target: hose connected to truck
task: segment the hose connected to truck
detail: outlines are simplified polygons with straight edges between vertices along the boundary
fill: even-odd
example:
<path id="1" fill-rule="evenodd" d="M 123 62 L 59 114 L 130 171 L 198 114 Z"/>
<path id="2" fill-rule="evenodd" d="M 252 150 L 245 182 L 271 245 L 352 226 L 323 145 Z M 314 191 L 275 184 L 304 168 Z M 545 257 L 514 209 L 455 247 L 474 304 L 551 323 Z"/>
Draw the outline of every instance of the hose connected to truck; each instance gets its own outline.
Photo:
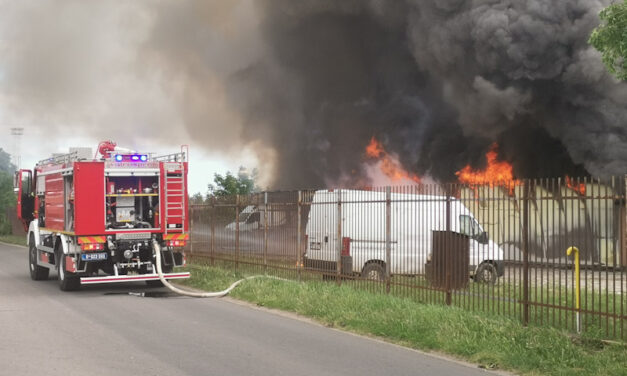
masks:
<path id="1" fill-rule="evenodd" d="M 230 285 L 228 288 L 222 291 L 214 292 L 193 292 L 180 289 L 168 282 L 163 275 L 161 261 L 161 247 L 156 239 L 153 239 L 153 251 L 155 255 L 156 269 L 160 280 L 165 287 L 178 294 L 191 297 L 201 298 L 222 297 L 227 295 L 237 286 L 244 281 L 257 278 L 267 278 L 285 281 L 289 281 L 288 280 L 276 277 L 260 275 L 250 276 L 239 280 Z"/>

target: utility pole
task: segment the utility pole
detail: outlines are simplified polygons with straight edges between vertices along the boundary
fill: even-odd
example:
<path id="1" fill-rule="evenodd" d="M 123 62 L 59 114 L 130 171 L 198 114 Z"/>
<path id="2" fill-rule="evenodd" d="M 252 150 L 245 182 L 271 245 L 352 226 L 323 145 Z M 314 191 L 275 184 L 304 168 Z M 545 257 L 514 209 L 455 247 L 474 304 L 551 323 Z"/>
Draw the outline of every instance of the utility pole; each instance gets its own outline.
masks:
<path id="1" fill-rule="evenodd" d="M 23 135 L 24 127 L 12 127 L 10 129 L 12 138 L 14 139 L 13 146 L 13 161 L 18 171 L 21 167 L 21 152 L 20 148 L 21 144 L 21 136 Z"/>

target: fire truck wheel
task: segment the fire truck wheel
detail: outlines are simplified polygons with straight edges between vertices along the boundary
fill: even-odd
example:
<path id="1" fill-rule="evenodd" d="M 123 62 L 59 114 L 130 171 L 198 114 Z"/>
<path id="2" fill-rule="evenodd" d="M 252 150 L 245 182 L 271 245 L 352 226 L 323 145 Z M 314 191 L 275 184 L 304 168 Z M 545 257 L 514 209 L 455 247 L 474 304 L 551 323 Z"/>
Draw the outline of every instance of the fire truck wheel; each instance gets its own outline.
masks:
<path id="1" fill-rule="evenodd" d="M 37 249 L 35 243 L 34 237 L 31 233 L 29 240 L 29 263 L 30 275 L 32 280 L 44 280 L 48 279 L 49 273 L 49 269 L 41 266 L 37 265 Z"/>
<path id="2" fill-rule="evenodd" d="M 74 275 L 74 273 L 70 273 L 66 271 L 66 259 L 64 254 L 60 254 L 60 260 L 58 270 L 58 278 L 60 289 L 63 291 L 71 291 L 76 290 L 80 288 L 80 278 Z"/>

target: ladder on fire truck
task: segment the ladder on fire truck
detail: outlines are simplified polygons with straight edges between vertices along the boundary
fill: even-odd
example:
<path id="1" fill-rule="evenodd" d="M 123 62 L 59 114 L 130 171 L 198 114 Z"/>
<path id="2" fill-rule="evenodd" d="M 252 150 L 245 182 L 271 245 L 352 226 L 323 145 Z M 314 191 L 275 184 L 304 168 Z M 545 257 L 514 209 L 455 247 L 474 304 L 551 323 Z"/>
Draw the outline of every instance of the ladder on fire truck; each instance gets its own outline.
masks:
<path id="1" fill-rule="evenodd" d="M 176 169 L 182 172 L 172 174 L 166 170 L 164 178 L 164 189 L 165 215 L 165 231 L 166 235 L 171 230 L 169 221 L 175 220 L 175 224 L 179 219 L 182 226 L 185 222 L 186 213 L 185 212 L 185 189 L 183 167 L 182 162 L 186 161 L 187 151 L 182 147 L 181 153 L 165 155 L 151 158 L 152 160 L 173 163 L 179 163 L 180 167 Z M 184 231 L 183 227 L 175 231 L 178 232 Z"/>
<path id="2" fill-rule="evenodd" d="M 36 165 L 41 166 L 55 164 L 66 164 L 72 162 L 81 160 L 78 155 L 78 152 L 69 152 L 71 153 L 59 154 L 53 154 L 53 156 L 39 161 Z"/>
<path id="3" fill-rule="evenodd" d="M 180 174 L 170 175 L 167 171 L 164 178 L 165 180 L 164 184 L 165 190 L 164 195 L 166 215 L 165 218 L 165 232 L 167 233 L 171 230 L 169 221 L 176 220 L 177 223 L 179 219 L 182 225 L 185 221 L 185 209 L 184 205 L 185 199 L 184 178 L 182 173 Z M 179 231 L 183 231 L 182 227 Z"/>

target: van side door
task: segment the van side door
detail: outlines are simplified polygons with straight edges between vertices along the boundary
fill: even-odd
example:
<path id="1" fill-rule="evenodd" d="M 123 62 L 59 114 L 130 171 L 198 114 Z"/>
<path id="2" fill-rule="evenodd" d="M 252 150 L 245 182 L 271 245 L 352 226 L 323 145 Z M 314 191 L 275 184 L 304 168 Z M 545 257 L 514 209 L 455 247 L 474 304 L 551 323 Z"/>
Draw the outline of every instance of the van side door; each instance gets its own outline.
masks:
<path id="1" fill-rule="evenodd" d="M 308 257 L 315 260 L 334 261 L 337 259 L 336 245 L 335 241 L 337 230 L 337 200 L 334 192 L 317 192 L 316 196 L 311 205 L 307 227 L 308 245 Z"/>

